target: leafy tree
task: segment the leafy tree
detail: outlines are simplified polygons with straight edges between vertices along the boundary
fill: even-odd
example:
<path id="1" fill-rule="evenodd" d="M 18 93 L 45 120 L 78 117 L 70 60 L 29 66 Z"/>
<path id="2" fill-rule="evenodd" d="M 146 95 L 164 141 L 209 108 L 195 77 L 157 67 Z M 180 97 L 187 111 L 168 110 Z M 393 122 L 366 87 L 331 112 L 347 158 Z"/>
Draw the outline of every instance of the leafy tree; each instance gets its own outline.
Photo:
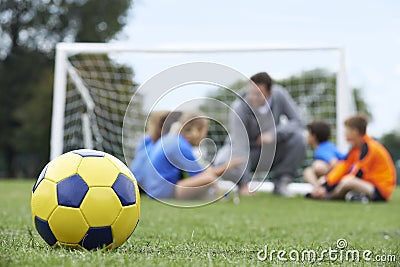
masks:
<path id="1" fill-rule="evenodd" d="M 331 123 L 332 126 L 335 121 L 336 93 L 336 75 L 323 69 L 314 69 L 316 70 L 305 71 L 299 74 L 293 75 L 288 78 L 276 81 L 276 83 L 282 85 L 289 93 L 297 104 L 304 118 L 303 118 L 307 123 L 315 119 L 321 119 Z"/>
<path id="2" fill-rule="evenodd" d="M 382 144 L 386 147 L 393 158 L 395 160 L 396 160 L 400 159 L 400 132 L 395 130 L 392 131 L 383 135 L 380 140 Z"/>
<path id="3" fill-rule="evenodd" d="M 394 130 L 390 132 L 383 135 L 380 140 L 381 142 L 387 149 L 391 155 L 393 159 L 396 164 L 397 172 L 397 183 L 400 184 L 400 178 L 399 180 L 400 170 L 400 131 L 398 130 Z"/>
<path id="4" fill-rule="evenodd" d="M 122 29 L 126 22 L 127 11 L 133 0 L 96 1 L 96 0 L 0 0 L 0 149 L 0 160 L 3 160 L 0 176 L 36 176 L 47 160 L 49 155 L 49 140 L 54 60 L 54 48 L 57 42 L 63 41 L 96 42 L 109 41 Z"/>

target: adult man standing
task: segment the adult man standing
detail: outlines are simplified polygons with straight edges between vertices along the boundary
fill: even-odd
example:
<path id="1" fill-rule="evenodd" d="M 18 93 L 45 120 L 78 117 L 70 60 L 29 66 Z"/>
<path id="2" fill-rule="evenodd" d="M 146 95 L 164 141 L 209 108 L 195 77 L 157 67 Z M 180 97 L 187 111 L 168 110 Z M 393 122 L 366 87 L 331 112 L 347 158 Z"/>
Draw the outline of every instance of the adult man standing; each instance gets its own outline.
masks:
<path id="1" fill-rule="evenodd" d="M 288 184 L 292 181 L 298 168 L 304 159 L 305 151 L 305 140 L 303 136 L 303 124 L 295 103 L 288 93 L 281 87 L 273 84 L 272 78 L 265 72 L 261 72 L 252 76 L 247 88 L 242 98 L 235 101 L 232 105 L 229 123 L 230 135 L 224 146 L 219 152 L 216 158 L 216 165 L 221 164 L 226 158 L 227 151 L 231 151 L 232 155 L 241 157 L 246 156 L 243 151 L 247 151 L 248 163 L 242 169 L 239 174 L 240 177 L 234 177 L 239 186 L 240 194 L 249 194 L 249 183 L 251 179 L 251 172 L 257 170 L 267 170 L 271 167 L 274 184 L 274 193 L 284 196 L 290 196 L 287 188 Z M 232 180 L 232 176 L 238 175 L 238 173 L 226 173 L 222 178 Z M 242 134 L 245 128 L 246 134 Z"/>

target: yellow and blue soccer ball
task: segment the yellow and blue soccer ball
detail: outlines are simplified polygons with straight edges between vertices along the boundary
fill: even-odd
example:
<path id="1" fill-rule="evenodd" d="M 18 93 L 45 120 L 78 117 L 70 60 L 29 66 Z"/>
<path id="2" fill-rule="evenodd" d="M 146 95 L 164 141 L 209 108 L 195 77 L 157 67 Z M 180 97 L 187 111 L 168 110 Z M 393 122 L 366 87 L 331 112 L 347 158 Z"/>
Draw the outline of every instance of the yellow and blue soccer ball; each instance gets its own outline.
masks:
<path id="1" fill-rule="evenodd" d="M 133 232 L 139 220 L 140 210 L 140 197 L 136 180 L 126 165 L 116 158 L 106 153 L 93 150 L 82 149 L 66 153 L 49 162 L 44 168 L 32 190 L 31 208 L 34 225 L 41 237 L 51 246 L 63 246 L 90 249 L 105 248 L 116 248 L 123 244 Z"/>

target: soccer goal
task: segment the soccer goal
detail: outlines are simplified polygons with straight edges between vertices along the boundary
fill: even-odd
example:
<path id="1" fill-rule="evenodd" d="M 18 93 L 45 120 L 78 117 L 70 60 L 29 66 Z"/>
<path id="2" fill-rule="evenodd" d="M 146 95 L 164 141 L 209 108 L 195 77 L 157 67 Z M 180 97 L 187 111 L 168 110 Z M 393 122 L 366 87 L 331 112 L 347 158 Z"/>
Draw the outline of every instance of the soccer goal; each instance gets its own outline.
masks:
<path id="1" fill-rule="evenodd" d="M 245 85 L 242 80 L 232 81 L 229 91 L 215 84 L 186 84 L 170 90 L 168 94 L 161 95 L 156 102 L 149 102 L 157 92 L 157 87 L 137 94 L 138 88 L 155 75 L 173 66 L 190 62 L 214 62 L 235 69 L 248 77 L 260 71 L 267 71 L 277 84 L 284 86 L 298 104 L 299 110 L 306 124 L 315 119 L 325 119 L 332 127 L 335 140 L 340 148 L 345 149 L 346 145 L 343 136 L 343 120 L 354 112 L 353 95 L 347 83 L 344 50 L 340 47 L 266 46 L 240 47 L 177 47 L 138 48 L 127 44 L 105 43 L 59 43 L 56 49 L 55 73 L 51 141 L 51 159 L 67 151 L 80 148 L 98 149 L 109 153 L 129 163 L 134 156 L 135 146 L 143 135 L 146 119 L 150 110 L 161 109 L 175 110 L 181 108 L 193 108 L 193 105 L 181 105 L 186 101 L 195 98 L 199 99 L 208 98 L 217 99 L 222 105 L 205 104 L 200 100 L 197 107 L 205 112 L 210 117 L 215 119 L 215 123 L 211 122 L 209 134 L 214 143 L 214 150 L 220 146 L 225 138 L 228 116 L 228 107 L 237 97 Z M 129 112 L 129 116 L 124 118 L 128 105 L 135 112 Z M 123 128 L 129 130 L 129 134 L 123 134 Z"/>

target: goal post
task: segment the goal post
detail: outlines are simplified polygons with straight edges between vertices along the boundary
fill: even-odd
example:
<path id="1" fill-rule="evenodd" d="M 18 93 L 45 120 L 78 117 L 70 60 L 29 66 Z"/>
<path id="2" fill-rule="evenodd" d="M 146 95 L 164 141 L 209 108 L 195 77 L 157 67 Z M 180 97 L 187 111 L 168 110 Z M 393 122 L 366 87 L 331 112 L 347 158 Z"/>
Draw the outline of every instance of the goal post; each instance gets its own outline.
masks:
<path id="1" fill-rule="evenodd" d="M 169 47 L 139 48 L 128 44 L 110 43 L 59 43 L 56 48 L 51 138 L 50 159 L 54 158 L 70 149 L 77 148 L 89 148 L 105 150 L 123 159 L 122 144 L 122 120 L 129 101 L 140 84 L 168 66 L 164 65 L 150 73 L 137 84 L 133 72 L 140 72 L 142 65 L 125 67 L 127 60 L 132 55 L 139 55 L 143 57 L 155 58 L 162 63 L 165 57 L 175 57 L 179 59 L 170 64 L 184 63 L 193 60 L 218 61 L 220 55 L 234 55 L 222 65 L 234 60 L 235 55 L 260 55 L 260 62 L 265 53 L 278 52 L 285 55 L 299 52 L 304 54 L 323 53 L 334 53 L 336 58 L 334 63 L 335 91 L 332 96 L 333 111 L 331 111 L 332 125 L 336 133 L 335 137 L 337 145 L 344 151 L 347 147 L 343 134 L 343 123 L 346 118 L 353 113 L 355 107 L 352 92 L 348 85 L 346 72 L 344 48 L 337 46 L 328 47 L 312 46 L 253 46 L 221 47 Z M 143 102 L 137 101 L 138 109 L 143 112 L 128 122 L 136 129 L 138 135 L 143 134 L 144 122 L 148 109 L 143 107 Z M 312 85 L 308 84 L 302 84 L 295 87 L 302 88 Z M 302 106 L 307 109 L 309 104 L 306 100 Z M 312 81 L 314 87 L 318 87 L 318 81 Z M 260 67 L 259 71 L 269 70 Z M 317 94 L 314 99 L 320 99 Z M 313 110 L 307 113 L 313 115 Z M 307 99 L 307 95 L 300 99 Z M 132 144 L 138 140 L 134 138 Z M 285 76 L 296 75 L 292 73 Z"/>
<path id="2" fill-rule="evenodd" d="M 345 59 L 345 52 L 343 48 L 338 50 L 339 54 L 339 67 L 337 75 L 336 84 L 336 91 L 337 89 L 336 98 L 336 141 L 337 145 L 342 151 L 346 151 L 348 149 L 348 145 L 345 138 L 344 131 L 344 123 L 348 116 L 352 115 L 356 111 L 356 107 L 353 92 L 348 82 Z"/>

